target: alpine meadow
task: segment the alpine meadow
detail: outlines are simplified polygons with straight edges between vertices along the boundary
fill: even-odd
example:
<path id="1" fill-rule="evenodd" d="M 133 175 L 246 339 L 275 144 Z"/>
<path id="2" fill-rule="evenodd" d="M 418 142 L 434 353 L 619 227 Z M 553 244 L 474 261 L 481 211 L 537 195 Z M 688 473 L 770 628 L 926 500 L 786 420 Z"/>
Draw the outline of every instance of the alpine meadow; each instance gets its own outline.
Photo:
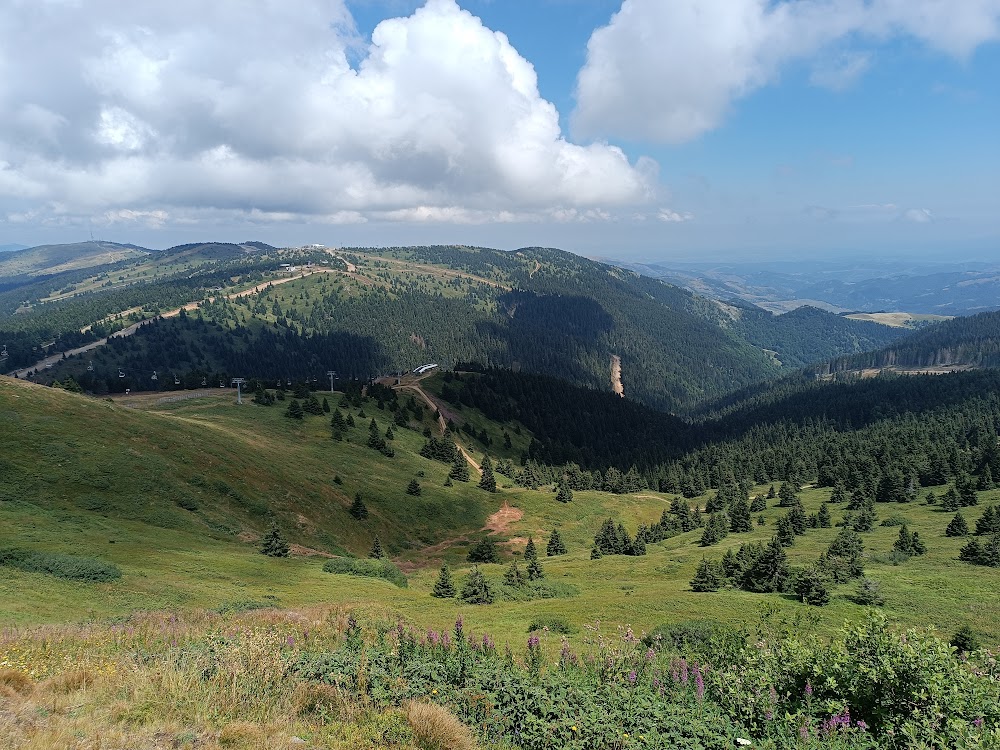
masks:
<path id="1" fill-rule="evenodd" d="M 0 750 L 990 750 L 1000 747 L 1000 209 L 996 199 L 1000 2 L 793 0 L 544 0 L 532 6 L 483 0 L 304 0 L 296 4 L 78 1 L 0 7 L 0 377 Z"/>

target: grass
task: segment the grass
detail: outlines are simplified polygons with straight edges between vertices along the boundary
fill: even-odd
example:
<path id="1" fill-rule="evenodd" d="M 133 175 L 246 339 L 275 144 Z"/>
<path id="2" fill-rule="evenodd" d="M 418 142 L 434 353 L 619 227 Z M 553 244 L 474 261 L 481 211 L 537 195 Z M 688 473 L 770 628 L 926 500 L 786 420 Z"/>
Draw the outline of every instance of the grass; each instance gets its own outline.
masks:
<path id="1" fill-rule="evenodd" d="M 533 491 L 510 487 L 490 496 L 472 483 L 443 487 L 449 467 L 417 455 L 424 438 L 412 430 L 396 430 L 395 458 L 389 460 L 362 444 L 373 414 L 383 431 L 390 415 L 369 402 L 348 443 L 330 441 L 325 416 L 297 422 L 282 417 L 283 407 L 234 406 L 229 394 L 165 403 L 151 396 L 133 409 L 0 378 L 0 408 L 17 428 L 0 434 L 0 456 L 4 480 L 0 504 L 0 546 L 90 556 L 118 566 L 123 579 L 109 583 L 78 583 L 9 568 L 0 582 L 0 624 L 54 623 L 117 617 L 139 610 L 218 609 L 248 601 L 289 608 L 334 601 L 366 612 L 391 608 L 417 627 L 431 627 L 462 613 L 471 626 L 519 644 L 532 621 L 555 617 L 583 635 L 584 626 L 600 618 L 648 632 L 660 624 L 704 619 L 738 625 L 752 624 L 764 608 L 788 618 L 816 617 L 816 628 L 825 633 L 861 616 L 864 609 L 853 602 L 854 585 L 836 586 L 830 606 L 810 609 L 792 598 L 728 590 L 706 595 L 692 592 L 688 584 L 702 555 L 714 558 L 748 540 L 768 540 L 784 510 L 771 506 L 763 514 L 767 524 L 706 549 L 698 546 L 699 530 L 650 546 L 645 557 L 588 558 L 593 536 L 605 517 L 621 519 L 633 534 L 638 523 L 654 523 L 669 504 L 670 495 L 648 491 L 632 496 L 577 491 L 571 504 L 557 503 L 550 488 Z M 924 540 L 929 553 L 904 563 L 868 562 L 866 574 L 882 583 L 888 617 L 900 625 L 933 624 L 947 635 L 968 623 L 989 646 L 1000 644 L 1000 571 L 967 565 L 955 559 L 964 541 L 943 536 L 951 514 L 922 502 L 878 507 L 880 520 L 899 513 Z M 429 596 L 441 561 L 450 562 L 460 587 L 469 567 L 464 558 L 491 514 L 505 501 L 524 513 L 498 536 L 507 558 L 521 553 L 529 535 L 540 548 L 547 584 L 574 595 L 477 607 Z M 375 533 L 409 580 L 405 590 L 380 579 L 324 574 L 325 554 L 366 556 Z M 837 529 L 813 529 L 788 550 L 791 565 L 805 566 L 814 561 L 836 535 Z M 274 519 L 295 548 L 291 559 L 271 559 L 257 553 L 256 540 Z M 864 536 L 866 550 L 885 560 L 899 529 L 881 526 Z M 544 557 L 545 539 L 558 527 L 570 553 L 556 558 Z M 807 488 L 800 493 L 808 513 L 816 512 L 831 490 Z M 999 503 L 1000 491 L 981 492 L 979 506 L 964 511 L 971 528 L 986 505 Z M 372 517 L 360 523 L 346 512 L 356 492 L 361 492 Z M 500 585 L 505 565 L 482 566 L 492 583 Z M 409 479 L 418 478 L 424 492 L 417 498 L 404 492 Z M 185 510 L 179 502 L 194 499 L 198 510 Z M 833 507 L 835 524 L 844 508 Z"/>

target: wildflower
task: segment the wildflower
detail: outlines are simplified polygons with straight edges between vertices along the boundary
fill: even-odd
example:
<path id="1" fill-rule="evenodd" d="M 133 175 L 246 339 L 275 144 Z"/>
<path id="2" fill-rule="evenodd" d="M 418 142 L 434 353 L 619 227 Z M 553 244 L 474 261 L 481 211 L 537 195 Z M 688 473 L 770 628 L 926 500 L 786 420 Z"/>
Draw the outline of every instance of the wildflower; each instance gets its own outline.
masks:
<path id="1" fill-rule="evenodd" d="M 436 695 L 438 694 L 438 690 L 436 688 L 432 690 L 432 695 Z"/>
<path id="2" fill-rule="evenodd" d="M 736 743 L 741 746 L 749 746 L 752 744 L 750 740 L 742 737 L 736 737 Z"/>
<path id="3" fill-rule="evenodd" d="M 983 724 L 983 719 L 982 717 L 978 717 L 972 722 L 975 727 L 977 728 L 981 728 Z M 858 722 L 859 724 L 862 722 Z"/>
<path id="4" fill-rule="evenodd" d="M 695 670 L 695 677 L 696 697 L 699 702 L 703 701 L 705 687 L 702 674 L 700 668 L 696 667 Z"/>
<path id="5" fill-rule="evenodd" d="M 294 636 L 288 636 L 286 640 L 287 645 L 290 647 L 294 647 L 295 643 L 295 639 Z"/>
<path id="6" fill-rule="evenodd" d="M 623 738 L 627 739 L 629 736 L 629 734 L 627 733 L 623 733 Z"/>
<path id="7" fill-rule="evenodd" d="M 629 683 L 633 685 L 637 682 L 637 675 L 635 670 L 630 670 L 627 676 Z"/>
<path id="8" fill-rule="evenodd" d="M 578 730 L 576 725 L 574 725 L 570 728 L 572 732 L 577 732 Z"/>
<path id="9" fill-rule="evenodd" d="M 540 640 L 538 636 L 533 634 L 529 637 L 528 642 L 528 648 L 535 648 L 539 646 Z"/>
<path id="10" fill-rule="evenodd" d="M 455 626 L 455 630 L 456 636 L 461 636 L 463 629 L 464 622 L 463 618 L 460 614 L 456 621 Z"/>
<path id="11" fill-rule="evenodd" d="M 808 680 L 805 686 L 805 694 L 807 698 L 811 698 L 813 694 L 813 689 L 810 682 Z"/>

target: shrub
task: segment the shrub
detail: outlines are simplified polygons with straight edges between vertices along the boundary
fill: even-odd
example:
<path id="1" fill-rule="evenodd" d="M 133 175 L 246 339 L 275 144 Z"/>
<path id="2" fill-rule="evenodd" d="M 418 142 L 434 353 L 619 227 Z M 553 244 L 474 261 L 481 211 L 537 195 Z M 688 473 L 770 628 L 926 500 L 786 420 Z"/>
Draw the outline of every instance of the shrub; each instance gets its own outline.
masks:
<path id="1" fill-rule="evenodd" d="M 855 596 L 855 601 L 859 604 L 866 606 L 882 606 L 885 602 L 885 598 L 881 591 L 881 584 L 876 580 L 865 577 L 859 582 Z"/>
<path id="2" fill-rule="evenodd" d="M 468 562 L 479 563 L 499 563 L 500 559 L 499 552 L 494 541 L 491 537 L 486 537 L 471 548 L 467 556 Z"/>
<path id="3" fill-rule="evenodd" d="M 528 632 L 548 630 L 549 632 L 566 635 L 577 632 L 575 628 L 562 618 L 554 616 L 538 616 L 528 626 Z"/>
<path id="4" fill-rule="evenodd" d="M 959 653 L 967 653 L 975 651 L 979 649 L 981 644 L 977 636 L 969 625 L 964 625 L 956 632 L 950 641 L 950 644 L 957 649 Z"/>
<path id="5" fill-rule="evenodd" d="M 907 525 L 907 519 L 900 514 L 893 514 L 881 522 L 879 526 L 886 527 L 897 527 Z"/>
<path id="6" fill-rule="evenodd" d="M 16 548 L 0 549 L 0 565 L 14 568 L 27 572 L 42 573 L 65 579 L 90 582 L 107 582 L 122 578 L 122 571 L 115 565 L 95 558 Z"/>
<path id="7" fill-rule="evenodd" d="M 381 578 L 401 588 L 405 588 L 409 585 L 405 574 L 388 559 L 360 559 L 339 557 L 328 560 L 323 567 L 324 572 L 336 574 L 345 574 L 363 577 L 372 577 Z"/>
<path id="8" fill-rule="evenodd" d="M 418 746 L 423 750 L 476 750 L 477 746 L 475 739 L 470 730 L 445 708 L 434 704 L 415 701 L 411 701 L 405 705 L 406 717 Z"/>

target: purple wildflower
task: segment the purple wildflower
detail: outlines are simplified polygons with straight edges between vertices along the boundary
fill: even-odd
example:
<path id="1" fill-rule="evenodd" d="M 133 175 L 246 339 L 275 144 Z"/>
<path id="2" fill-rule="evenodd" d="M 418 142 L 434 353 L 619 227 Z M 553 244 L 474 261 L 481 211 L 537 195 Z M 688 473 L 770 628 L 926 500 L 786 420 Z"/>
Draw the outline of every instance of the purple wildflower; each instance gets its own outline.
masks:
<path id="1" fill-rule="evenodd" d="M 460 614 L 455 623 L 455 632 L 457 638 L 462 635 L 464 622 L 463 618 Z"/>
<path id="2" fill-rule="evenodd" d="M 637 682 L 637 674 L 635 670 L 630 670 L 627 676 L 629 683 L 633 685 Z"/>
<path id="3" fill-rule="evenodd" d="M 648 662 L 654 661 L 656 657 L 656 653 L 653 648 L 649 648 L 646 653 L 645 657 Z"/>
<path id="4" fill-rule="evenodd" d="M 703 701 L 705 687 L 701 670 L 696 665 L 695 670 L 695 679 L 696 697 L 699 702 Z"/>
<path id="5" fill-rule="evenodd" d="M 492 649 L 495 647 L 492 639 L 488 634 L 484 634 L 482 638 L 482 643 L 484 648 L 488 649 Z"/>
<path id="6" fill-rule="evenodd" d="M 813 688 L 808 680 L 805 686 L 805 695 L 807 698 L 811 698 L 813 694 Z"/>
<path id="7" fill-rule="evenodd" d="M 528 640 L 528 647 L 533 649 L 539 647 L 540 640 L 538 636 L 532 633 Z"/>
<path id="8" fill-rule="evenodd" d="M 286 642 L 289 647 L 294 647 L 295 643 L 295 637 L 291 635 L 287 637 Z"/>

